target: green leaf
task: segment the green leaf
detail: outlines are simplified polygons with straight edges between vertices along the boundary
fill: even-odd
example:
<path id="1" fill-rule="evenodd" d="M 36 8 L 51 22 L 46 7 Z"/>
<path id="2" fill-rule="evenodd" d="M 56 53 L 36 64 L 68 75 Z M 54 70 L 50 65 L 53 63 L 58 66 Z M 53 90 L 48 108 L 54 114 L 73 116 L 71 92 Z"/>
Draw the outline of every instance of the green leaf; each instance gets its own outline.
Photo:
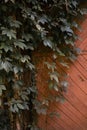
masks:
<path id="1" fill-rule="evenodd" d="M 68 87 L 68 81 L 62 81 L 61 84 L 62 86 L 67 87 Z"/>
<path id="2" fill-rule="evenodd" d="M 21 28 L 19 27 L 23 24 L 19 21 L 15 20 L 11 17 L 9 17 L 9 20 L 8 18 L 10 26 L 12 27 Z"/>
<path id="3" fill-rule="evenodd" d="M 58 93 L 59 90 L 57 85 L 53 85 L 55 86 L 53 87 L 55 91 L 57 91 Z"/>
<path id="4" fill-rule="evenodd" d="M 13 69 L 15 74 L 17 74 L 19 71 L 19 69 L 16 65 Z"/>
<path id="5" fill-rule="evenodd" d="M 49 89 L 53 89 L 54 84 L 52 83 L 54 82 L 50 82 L 49 85 Z"/>
<path id="6" fill-rule="evenodd" d="M 19 40 L 15 40 L 14 43 L 15 47 L 18 47 L 23 50 L 27 47 L 26 46 L 24 42 L 24 40 L 20 39 Z"/>
<path id="7" fill-rule="evenodd" d="M 22 0 L 24 1 L 18 0 L 1 0 L 0 3 L 0 78 L 0 85 L 1 83 L 0 92 L 0 96 L 2 102 L 4 97 L 6 100 L 6 104 L 8 108 L 12 111 L 10 113 L 14 112 L 17 113 L 21 123 L 21 118 L 20 114 L 23 114 L 25 117 L 24 113 L 21 113 L 21 110 L 28 109 L 29 104 L 30 100 L 32 104 L 32 113 L 34 118 L 35 109 L 40 113 L 47 114 L 48 106 L 49 105 L 45 100 L 43 104 L 41 100 L 41 105 L 38 105 L 40 101 L 38 101 L 37 88 L 35 83 L 34 85 L 35 77 L 31 71 L 33 69 L 35 69 L 35 66 L 31 63 L 37 60 L 37 63 L 39 63 L 38 58 L 35 59 L 39 53 L 39 58 L 43 58 L 41 61 L 47 60 L 48 62 L 46 64 L 49 72 L 46 77 L 50 76 L 49 77 L 49 88 L 54 90 L 57 92 L 54 94 L 49 93 L 53 90 L 46 89 L 49 91 L 45 98 L 50 101 L 63 101 L 62 92 L 67 88 L 67 84 L 64 80 L 65 72 L 62 70 L 65 69 L 64 67 L 68 67 L 68 64 L 65 62 L 69 59 L 75 60 L 77 56 L 76 52 L 79 54 L 79 50 L 76 51 L 76 47 L 74 42 L 78 38 L 76 34 L 78 26 L 77 18 L 82 19 L 81 15 L 83 15 L 87 9 L 84 11 L 80 9 L 76 0 L 49 0 Z M 36 65 L 36 69 L 40 69 L 38 65 Z M 3 85 L 6 84 L 6 91 Z M 42 71 L 46 70 L 42 66 Z M 18 81 L 23 80 L 23 84 Z M 57 65 L 61 64 L 62 68 Z M 33 88 L 29 88 L 32 84 Z M 26 120 L 24 120 L 24 124 L 26 124 Z M 58 98 L 55 97 L 57 93 Z M 47 108 L 43 109 L 45 105 Z M 31 52 L 35 49 L 34 53 Z M 52 55 L 55 53 L 57 55 Z M 45 95 L 43 93 L 41 96 Z M 33 126 L 34 124 L 36 122 L 33 122 Z M 0 127 L 1 130 L 3 129 Z M 60 68 L 62 72 L 61 73 Z M 23 118 L 26 119 L 26 117 Z M 1 121 L 0 124 L 1 126 Z M 2 104 L 3 105 L 3 101 Z"/>
<path id="8" fill-rule="evenodd" d="M 38 108 L 37 111 L 38 114 L 41 114 L 46 115 L 47 113 L 47 108 Z"/>
<path id="9" fill-rule="evenodd" d="M 9 0 L 13 3 L 15 3 L 15 0 Z"/>
<path id="10" fill-rule="evenodd" d="M 60 62 L 61 65 L 67 68 L 69 68 L 69 67 L 68 63 L 62 62 Z"/>
<path id="11" fill-rule="evenodd" d="M 63 103 L 67 100 L 63 97 L 60 97 L 60 102 Z"/>
<path id="12" fill-rule="evenodd" d="M 58 83 L 59 83 L 58 74 L 59 73 L 52 72 L 54 73 L 50 73 L 50 79 L 53 80 L 54 80 Z"/>
<path id="13" fill-rule="evenodd" d="M 24 110 L 24 106 L 22 104 L 18 103 L 17 102 L 17 107 L 20 109 Z"/>
<path id="14" fill-rule="evenodd" d="M 6 3 L 10 1 L 13 3 L 15 3 L 15 0 L 5 0 L 5 4 Z"/>
<path id="15" fill-rule="evenodd" d="M 47 68 L 52 70 L 53 73 L 56 68 L 56 64 L 53 62 L 54 63 L 45 62 L 45 63 L 47 66 Z"/>
<path id="16" fill-rule="evenodd" d="M 5 90 L 6 90 L 6 89 L 5 85 L 0 84 L 0 96 L 2 96 L 2 91 Z"/>
<path id="17" fill-rule="evenodd" d="M 18 65 L 17 63 L 17 65 L 13 67 L 13 71 L 16 75 L 18 72 L 23 72 L 23 67 Z"/>
<path id="18" fill-rule="evenodd" d="M 65 54 L 58 48 L 56 48 L 57 53 L 61 56 L 65 56 Z"/>
<path id="19" fill-rule="evenodd" d="M 15 113 L 15 110 L 13 105 L 11 105 L 9 109 L 10 109 L 11 112 Z"/>
<path id="20" fill-rule="evenodd" d="M 12 64 L 10 62 L 6 61 L 4 62 L 2 62 L 1 65 L 1 69 L 3 69 L 7 72 L 11 71 L 12 67 Z"/>
<path id="21" fill-rule="evenodd" d="M 16 39 L 16 31 L 11 29 L 11 30 L 7 28 L 3 27 L 1 28 L 2 30 L 2 35 L 7 35 L 7 38 L 8 36 L 11 41 L 12 37 L 14 39 Z"/>
<path id="22" fill-rule="evenodd" d="M 45 39 L 43 42 L 45 46 L 47 46 L 51 48 L 52 48 L 53 44 L 49 39 Z"/>
<path id="23" fill-rule="evenodd" d="M 40 17 L 40 20 L 39 18 L 38 23 L 40 23 L 44 25 L 44 24 L 48 22 L 47 19 L 48 18 L 44 15 L 43 17 Z"/>
<path id="24" fill-rule="evenodd" d="M 2 89 L 0 87 L 0 96 L 2 96 Z"/>
<path id="25" fill-rule="evenodd" d="M 29 62 L 30 60 L 30 56 L 26 55 L 25 56 L 20 58 L 21 62 L 26 63 L 24 62 Z"/>
<path id="26" fill-rule="evenodd" d="M 65 32 L 65 31 L 73 34 L 73 30 L 69 27 L 65 26 L 61 26 L 61 31 L 64 32 Z"/>
<path id="27" fill-rule="evenodd" d="M 60 118 L 60 114 L 57 112 L 52 112 L 48 115 L 52 118 L 55 117 Z"/>
<path id="28" fill-rule="evenodd" d="M 33 40 L 33 36 L 30 34 L 23 34 L 22 38 L 26 40 L 27 42 L 31 40 L 32 38 Z"/>
<path id="29" fill-rule="evenodd" d="M 72 5 L 76 8 L 78 4 L 78 2 L 76 1 L 72 1 Z"/>
<path id="30" fill-rule="evenodd" d="M 6 90 L 6 89 L 5 85 L 0 85 L 0 89 L 5 90 Z"/>
<path id="31" fill-rule="evenodd" d="M 13 51 L 13 48 L 9 45 L 5 43 L 1 43 L 0 49 L 4 49 L 5 52 L 12 51 Z"/>
<path id="32" fill-rule="evenodd" d="M 14 103 L 14 107 L 13 108 L 15 112 L 19 112 L 19 110 L 16 103 L 15 105 Z"/>
<path id="33" fill-rule="evenodd" d="M 28 62 L 28 64 L 27 64 L 30 69 L 30 70 L 35 69 L 35 67 L 32 63 Z"/>
<path id="34" fill-rule="evenodd" d="M 23 94 L 21 94 L 21 98 L 25 101 L 28 101 L 29 99 L 27 95 Z"/>

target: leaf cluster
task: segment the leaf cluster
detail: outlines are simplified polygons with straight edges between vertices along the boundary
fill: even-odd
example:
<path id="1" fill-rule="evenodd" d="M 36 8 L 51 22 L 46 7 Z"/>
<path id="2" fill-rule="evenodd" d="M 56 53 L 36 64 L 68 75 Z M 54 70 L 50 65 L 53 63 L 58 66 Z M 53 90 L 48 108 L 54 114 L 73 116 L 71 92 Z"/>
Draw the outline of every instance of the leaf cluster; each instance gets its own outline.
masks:
<path id="1" fill-rule="evenodd" d="M 56 55 L 54 55 L 54 59 L 56 59 L 56 56 L 64 57 L 67 59 L 75 59 L 75 55 L 78 49 L 75 48 L 74 42 L 78 37 L 75 33 L 75 29 L 79 28 L 78 23 L 74 20 L 78 17 L 79 17 L 84 14 L 82 10 L 79 7 L 79 3 L 75 0 L 71 0 L 67 1 L 63 0 L 13 0 L 1 0 L 0 3 L 0 106 L 2 107 L 7 106 L 8 109 L 13 113 L 20 113 L 21 111 L 28 110 L 29 108 L 29 98 L 31 93 L 37 94 L 36 86 L 34 84 L 33 88 L 28 84 L 27 84 L 23 81 L 23 77 L 24 73 L 28 71 L 31 72 L 35 67 L 32 63 L 32 57 L 31 59 L 32 52 L 42 45 L 51 49 Z M 50 87 L 53 87 L 57 92 L 58 90 L 57 84 L 59 83 L 58 74 L 55 70 L 55 64 L 51 65 L 50 63 L 50 65 L 46 62 L 48 68 L 51 68 L 52 72 L 49 73 L 50 79 L 53 83 L 51 81 Z M 65 81 L 61 82 L 61 86 L 63 86 L 67 87 L 67 83 L 68 82 Z M 63 61 L 62 60 L 61 65 L 67 67 L 67 62 Z M 42 47 L 40 50 L 43 51 Z"/>

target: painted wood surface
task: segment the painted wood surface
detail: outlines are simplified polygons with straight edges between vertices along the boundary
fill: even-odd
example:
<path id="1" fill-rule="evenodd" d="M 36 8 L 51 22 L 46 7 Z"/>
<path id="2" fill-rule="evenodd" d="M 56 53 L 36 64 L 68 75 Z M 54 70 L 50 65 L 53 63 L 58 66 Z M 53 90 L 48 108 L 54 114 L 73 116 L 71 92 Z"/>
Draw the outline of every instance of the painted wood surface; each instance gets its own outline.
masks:
<path id="1" fill-rule="evenodd" d="M 69 79 L 68 77 L 69 83 L 68 91 L 65 95 L 66 100 L 64 104 L 58 104 L 54 103 L 50 104 L 50 107 L 49 112 L 53 110 L 54 111 L 55 111 L 61 114 L 60 118 L 55 117 L 51 118 L 48 116 L 40 116 L 39 119 L 38 123 L 41 128 L 43 128 L 43 130 L 87 130 L 87 17 L 84 21 L 84 22 L 81 23 L 82 31 L 77 34 L 80 36 L 81 40 L 77 40 L 76 43 L 76 44 L 80 49 L 81 47 L 82 52 L 78 57 L 74 64 L 71 65 L 69 71 L 68 69 Z M 40 65 L 39 67 L 38 65 L 38 70 L 40 67 L 39 75 L 38 73 L 37 78 L 38 82 L 37 83 L 40 95 L 44 94 L 47 95 L 48 91 L 46 87 L 46 81 L 47 75 L 45 75 L 44 65 L 41 60 Z M 44 61 L 46 59 L 43 59 L 43 63 Z M 44 69 L 44 74 L 43 72 Z M 59 69 L 59 66 L 58 67 Z M 61 68 L 60 69 L 61 71 Z"/>

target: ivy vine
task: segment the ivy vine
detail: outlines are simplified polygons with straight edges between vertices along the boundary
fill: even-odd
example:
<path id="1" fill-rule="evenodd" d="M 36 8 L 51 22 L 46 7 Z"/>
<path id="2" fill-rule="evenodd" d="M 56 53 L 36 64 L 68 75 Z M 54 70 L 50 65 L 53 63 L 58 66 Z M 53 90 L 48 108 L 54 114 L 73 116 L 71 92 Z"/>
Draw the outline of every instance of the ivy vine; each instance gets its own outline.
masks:
<path id="1" fill-rule="evenodd" d="M 74 42 L 78 37 L 75 33 L 75 29 L 80 29 L 76 19 L 84 14 L 84 10 L 79 8 L 79 3 L 75 0 L 19 0 L 0 0 L 0 109 L 0 114 L 4 110 L 8 110 L 9 114 L 8 118 L 9 117 L 11 128 L 2 128 L 2 124 L 0 122 L 0 129 L 7 130 L 11 130 L 10 129 L 14 130 L 18 127 L 22 130 L 29 129 L 33 129 L 36 127 L 34 115 L 39 109 L 39 105 L 37 97 L 38 95 L 36 84 L 36 79 L 35 77 L 37 68 L 34 64 L 33 57 L 33 52 L 38 50 L 43 51 L 42 46 L 52 51 L 52 55 L 54 62 L 50 64 L 47 60 L 45 63 L 50 71 L 49 70 L 49 74 L 50 82 L 49 87 L 62 94 L 63 91 L 65 91 L 64 87 L 66 88 L 68 84 L 67 81 L 59 81 L 59 74 L 56 70 L 56 64 L 55 59 L 57 59 L 59 63 L 62 67 L 68 67 L 66 60 L 72 60 L 76 59 L 76 55 L 79 53 L 79 49 L 75 46 Z M 26 118 L 26 111 L 30 114 L 29 118 Z M 25 75 L 27 75 L 25 80 L 24 81 Z M 30 124 L 27 123 L 29 120 Z M 20 126 L 17 126 L 18 123 Z"/>

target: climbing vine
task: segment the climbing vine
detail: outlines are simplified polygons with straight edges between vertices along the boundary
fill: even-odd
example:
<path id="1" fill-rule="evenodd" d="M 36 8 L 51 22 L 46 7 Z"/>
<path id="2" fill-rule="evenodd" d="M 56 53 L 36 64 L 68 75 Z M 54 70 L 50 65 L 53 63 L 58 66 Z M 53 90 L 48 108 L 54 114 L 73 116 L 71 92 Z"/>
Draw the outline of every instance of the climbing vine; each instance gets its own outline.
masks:
<path id="1" fill-rule="evenodd" d="M 47 48 L 47 53 L 43 54 L 45 55 L 51 51 L 53 62 L 51 63 L 46 60 L 44 64 L 48 67 L 49 71 L 49 83 L 48 87 L 56 91 L 61 101 L 63 97 L 62 92 L 66 90 L 68 83 L 61 79 L 61 75 L 56 69 L 56 64 L 55 60 L 57 60 L 61 67 L 68 67 L 67 60 L 72 60 L 76 59 L 76 55 L 79 53 L 79 49 L 75 47 L 74 41 L 79 38 L 75 33 L 75 29 L 79 29 L 79 25 L 76 21 L 77 17 L 81 17 L 85 11 L 79 8 L 79 3 L 75 0 L 18 0 L 0 0 L 0 110 L 1 116 L 6 109 L 9 120 L 5 118 L 8 124 L 8 120 L 11 127 L 7 128 L 5 125 L 3 129 L 3 126 L 0 121 L 0 129 L 7 130 L 11 130 L 10 129 L 14 130 L 20 128 L 20 130 L 35 128 L 36 124 L 35 118 L 34 118 L 37 112 L 41 114 L 41 108 L 39 112 L 38 112 L 39 108 L 41 102 L 38 101 L 38 93 L 36 85 L 36 73 L 37 69 L 34 62 L 34 57 L 33 52 L 43 52 L 43 47 Z M 31 116 L 26 117 L 27 113 Z M 2 122 L 3 124 L 3 119 L 0 119 Z M 2 117 L 3 118 L 4 114 Z"/>

